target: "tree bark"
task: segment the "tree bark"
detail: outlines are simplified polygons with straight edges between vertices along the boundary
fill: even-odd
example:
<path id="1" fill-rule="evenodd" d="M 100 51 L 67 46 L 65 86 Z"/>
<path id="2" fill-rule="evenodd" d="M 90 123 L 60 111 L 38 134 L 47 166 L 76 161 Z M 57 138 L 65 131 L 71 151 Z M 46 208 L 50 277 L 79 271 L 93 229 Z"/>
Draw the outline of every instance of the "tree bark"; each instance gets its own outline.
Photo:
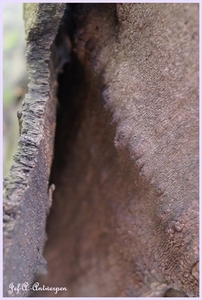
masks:
<path id="1" fill-rule="evenodd" d="M 8 294 L 13 289 L 8 287 L 10 284 L 15 286 L 19 283 L 27 283 L 31 285 L 36 275 L 46 270 L 46 262 L 43 256 L 43 251 L 46 238 L 45 226 L 49 207 L 49 199 L 48 194 L 50 170 L 53 157 L 53 152 L 55 132 L 56 116 L 55 88 L 53 79 L 54 75 L 54 71 L 51 67 L 50 53 L 50 48 L 56 36 L 61 19 L 65 9 L 65 4 L 36 4 L 25 4 L 24 11 L 27 46 L 27 50 L 26 54 L 29 79 L 29 93 L 26 95 L 22 105 L 22 111 L 19 115 L 20 121 L 21 133 L 18 145 L 18 151 L 14 157 L 14 162 L 7 177 L 4 179 L 4 213 L 3 217 L 4 223 L 4 296 L 28 296 L 28 290 L 20 290 L 18 294 Z"/>
<path id="2" fill-rule="evenodd" d="M 5 272 L 4 292 L 7 296 L 9 283 L 39 280 L 40 285 L 63 287 L 68 289 L 57 294 L 52 291 L 38 292 L 36 296 L 110 296 L 155 297 L 173 295 L 195 297 L 199 295 L 199 265 L 198 146 L 198 113 L 199 109 L 198 94 L 198 4 L 92 4 L 28 4 L 25 10 L 28 70 L 30 78 L 29 91 L 24 100 L 22 114 L 22 128 L 19 143 L 20 148 L 5 184 L 4 208 L 5 212 L 4 255 Z M 44 245 L 44 256 L 48 264 L 48 274 L 43 274 L 45 262 L 43 256 Z M 48 240 L 45 245 L 45 231 L 46 219 Z M 54 186 L 53 203 L 47 219 Z M 53 159 L 54 136 L 55 142 Z"/>

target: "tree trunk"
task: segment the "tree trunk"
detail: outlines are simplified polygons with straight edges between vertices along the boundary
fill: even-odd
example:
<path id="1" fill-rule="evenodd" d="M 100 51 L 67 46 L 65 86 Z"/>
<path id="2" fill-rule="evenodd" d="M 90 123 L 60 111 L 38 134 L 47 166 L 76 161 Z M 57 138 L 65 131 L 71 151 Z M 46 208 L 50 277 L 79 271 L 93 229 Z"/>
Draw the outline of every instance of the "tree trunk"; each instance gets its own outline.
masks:
<path id="1" fill-rule="evenodd" d="M 199 264 L 198 147 L 198 74 L 198 4 L 88 4 L 25 4 L 25 19 L 27 39 L 27 63 L 30 80 L 29 91 L 23 102 L 21 135 L 19 141 L 19 149 L 5 185 L 4 216 L 5 220 L 4 241 L 4 295 L 7 296 L 9 283 L 27 282 L 30 286 L 36 279 L 41 286 L 64 287 L 63 291 L 33 291 L 31 296 L 123 296 L 138 297 L 185 296 L 196 297 L 199 293 L 199 281 L 198 268 Z M 53 192 L 53 203 L 48 217 L 50 204 Z M 24 296 L 29 293 L 21 291 L 19 295 Z M 45 245 L 45 231 L 48 239 Z M 46 274 L 46 260 L 49 266 Z M 54 158 L 53 147 L 55 137 Z"/>

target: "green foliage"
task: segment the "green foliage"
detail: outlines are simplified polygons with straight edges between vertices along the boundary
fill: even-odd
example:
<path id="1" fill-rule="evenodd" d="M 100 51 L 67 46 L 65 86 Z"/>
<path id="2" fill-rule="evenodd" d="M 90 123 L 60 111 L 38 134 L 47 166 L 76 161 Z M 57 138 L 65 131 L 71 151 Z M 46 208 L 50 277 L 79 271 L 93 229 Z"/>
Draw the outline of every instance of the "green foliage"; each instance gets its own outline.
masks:
<path id="1" fill-rule="evenodd" d="M 16 30 L 9 31 L 4 35 L 3 44 L 3 51 L 6 52 L 12 51 L 14 47 L 16 47 L 20 39 L 19 40 L 19 36 L 20 32 L 15 29 Z"/>

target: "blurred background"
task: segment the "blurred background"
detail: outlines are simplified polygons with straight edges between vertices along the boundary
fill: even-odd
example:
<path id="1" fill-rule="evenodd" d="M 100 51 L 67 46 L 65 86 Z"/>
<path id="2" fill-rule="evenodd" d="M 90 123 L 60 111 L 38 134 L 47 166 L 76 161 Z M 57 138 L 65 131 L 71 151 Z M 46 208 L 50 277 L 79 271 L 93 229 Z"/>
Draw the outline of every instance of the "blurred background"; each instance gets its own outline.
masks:
<path id="1" fill-rule="evenodd" d="M 3 175 L 6 176 L 13 162 L 13 154 L 17 151 L 19 135 L 19 128 L 17 116 L 17 111 L 21 109 L 22 101 L 27 90 L 28 79 L 26 70 L 25 53 L 25 36 L 23 16 L 23 3 L 4 3 L 3 6 L 3 144 Z"/>

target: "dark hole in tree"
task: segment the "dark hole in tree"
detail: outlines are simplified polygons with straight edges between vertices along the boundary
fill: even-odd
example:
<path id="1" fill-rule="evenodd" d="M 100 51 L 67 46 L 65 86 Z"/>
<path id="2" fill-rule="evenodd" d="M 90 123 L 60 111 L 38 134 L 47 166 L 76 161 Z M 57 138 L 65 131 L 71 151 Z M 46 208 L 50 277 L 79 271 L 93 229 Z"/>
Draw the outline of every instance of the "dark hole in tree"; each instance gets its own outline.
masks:
<path id="1" fill-rule="evenodd" d="M 59 172 L 64 167 L 65 159 L 68 155 L 68 148 L 70 144 L 72 144 L 79 127 L 81 119 L 82 110 L 85 98 L 85 71 L 78 59 L 76 53 L 72 52 L 74 33 L 76 27 L 73 15 L 75 4 L 69 4 L 65 12 L 54 43 L 59 44 L 59 49 L 61 57 L 58 59 L 61 60 L 59 68 L 57 80 L 58 84 L 57 95 L 57 119 L 54 152 L 54 157 L 50 179 L 50 183 L 54 182 L 54 174 Z M 61 38 L 66 40 L 67 36 L 70 44 L 64 46 L 65 41 L 61 42 Z"/>

